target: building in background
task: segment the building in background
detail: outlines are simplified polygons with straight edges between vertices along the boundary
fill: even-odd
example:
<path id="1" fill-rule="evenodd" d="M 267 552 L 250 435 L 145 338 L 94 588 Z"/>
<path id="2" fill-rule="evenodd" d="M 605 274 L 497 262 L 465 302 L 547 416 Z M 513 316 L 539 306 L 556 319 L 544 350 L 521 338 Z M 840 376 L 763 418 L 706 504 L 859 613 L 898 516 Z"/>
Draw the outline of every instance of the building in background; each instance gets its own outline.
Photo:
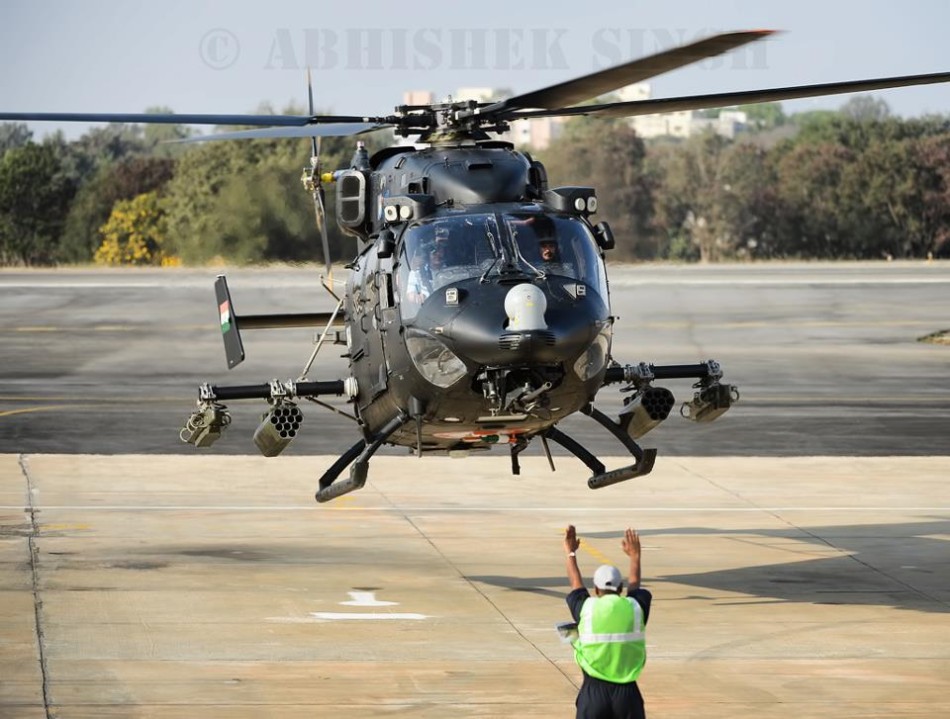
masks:
<path id="1" fill-rule="evenodd" d="M 696 111 L 682 111 L 631 117 L 628 121 L 640 137 L 647 139 L 662 137 L 686 138 L 710 130 L 730 140 L 747 127 L 747 114 L 741 110 L 721 110 L 716 117 L 705 117 Z M 544 150 L 560 136 L 569 118 L 558 117 L 512 120 L 510 130 L 498 138 L 512 143 L 517 147 L 536 150 Z M 510 95 L 510 91 L 487 87 L 461 87 L 450 97 L 454 101 L 474 100 L 478 102 L 491 102 L 501 100 Z M 618 100 L 626 102 L 648 100 L 652 98 L 652 89 L 649 83 L 638 83 L 623 88 L 616 93 Z M 406 105 L 417 105 L 430 104 L 436 100 L 432 91 L 417 91 L 405 92 L 403 100 Z"/>
<path id="2" fill-rule="evenodd" d="M 630 118 L 630 124 L 641 138 L 671 137 L 684 138 L 710 130 L 726 138 L 732 139 L 747 126 L 747 116 L 745 112 L 734 110 L 721 110 L 717 117 L 705 117 L 694 111 L 680 111 L 668 113 L 637 116 Z M 638 83 L 621 89 L 617 93 L 621 101 L 639 101 L 652 99 L 652 91 L 649 83 Z"/>

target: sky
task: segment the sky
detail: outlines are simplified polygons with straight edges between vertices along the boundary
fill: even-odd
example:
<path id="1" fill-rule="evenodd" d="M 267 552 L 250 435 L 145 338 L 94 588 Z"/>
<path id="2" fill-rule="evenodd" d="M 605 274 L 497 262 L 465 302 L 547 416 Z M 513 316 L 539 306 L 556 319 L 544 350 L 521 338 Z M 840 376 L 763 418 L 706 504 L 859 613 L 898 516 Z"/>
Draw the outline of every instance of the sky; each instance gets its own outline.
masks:
<path id="1" fill-rule="evenodd" d="M 317 111 L 362 115 L 389 115 L 407 90 L 432 90 L 441 99 L 463 86 L 504 87 L 520 94 L 720 32 L 764 28 L 782 31 L 756 46 L 652 79 L 654 98 L 923 73 L 950 71 L 950 4 L 942 0 L 800 0 L 782 2 L 755 0 L 603 1 L 527 3 L 495 0 L 471 2 L 432 1 L 222 0 L 0 0 L 0 111 L 137 112 L 163 105 L 176 112 L 247 113 L 266 102 L 280 111 L 290 103 L 306 104 L 306 66 L 313 67 Z M 897 116 L 950 112 L 950 84 L 876 92 Z M 839 108 L 848 96 L 782 103 L 787 112 Z M 76 138 L 85 127 L 30 123 L 36 137 L 63 126 L 68 138 Z"/>

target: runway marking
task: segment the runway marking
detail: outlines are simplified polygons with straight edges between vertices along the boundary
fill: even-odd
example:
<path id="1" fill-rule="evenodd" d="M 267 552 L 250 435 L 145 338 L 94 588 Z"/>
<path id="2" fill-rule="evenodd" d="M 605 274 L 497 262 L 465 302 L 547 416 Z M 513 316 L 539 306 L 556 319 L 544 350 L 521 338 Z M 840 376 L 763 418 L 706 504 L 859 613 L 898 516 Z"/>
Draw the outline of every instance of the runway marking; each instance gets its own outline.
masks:
<path id="1" fill-rule="evenodd" d="M 393 612 L 310 612 L 309 616 L 316 620 L 334 621 L 339 620 L 364 620 L 373 621 L 382 620 L 386 621 L 399 620 L 420 620 L 429 619 L 428 615 L 417 613 Z M 341 605 L 349 606 L 370 607 L 397 606 L 398 602 L 375 600 L 375 591 L 350 591 L 351 601 L 340 602 Z M 306 621 L 297 618 L 290 617 L 286 618 L 270 618 L 269 621 L 295 622 Z"/>
<path id="2" fill-rule="evenodd" d="M 603 564 L 614 564 L 608 557 L 591 545 L 592 544 L 588 541 L 581 539 L 580 549 L 585 553 Z"/>
<path id="3" fill-rule="evenodd" d="M 355 613 L 333 612 L 311 612 L 310 614 L 314 619 L 333 620 L 420 620 L 429 619 L 428 615 L 413 613 Z"/>
<path id="4" fill-rule="evenodd" d="M 950 512 L 950 507 L 916 506 L 840 506 L 818 507 L 797 506 L 777 507 L 661 507 L 650 508 L 637 505 L 637 512 L 650 513 L 710 512 L 715 513 L 790 512 L 916 512 L 945 513 Z M 134 512 L 207 511 L 266 512 L 282 511 L 323 512 L 327 509 L 316 506 L 270 506 L 170 505 L 164 506 L 144 505 L 37 505 L 36 508 L 46 511 L 127 511 Z M 347 511 L 374 513 L 434 512 L 457 513 L 481 512 L 498 513 L 530 513 L 549 512 L 594 513 L 628 512 L 629 506 L 581 508 L 576 506 L 554 507 L 507 507 L 487 506 L 483 507 L 393 506 L 389 507 L 347 507 Z M 1 511 L 30 511 L 25 505 L 0 505 Z"/>
<path id="5" fill-rule="evenodd" d="M 157 327 L 171 331 L 204 331 L 214 327 L 210 323 L 190 324 L 145 323 L 128 325 L 60 326 L 56 325 L 42 326 L 0 326 L 0 333 L 83 333 L 98 332 L 109 333 L 132 332 L 151 332 Z M 782 321 L 782 327 L 809 328 L 845 328 L 912 327 L 932 327 L 935 322 L 927 320 L 856 320 L 818 320 Z M 775 328 L 775 321 L 762 320 L 727 322 L 701 322 L 704 329 L 740 329 Z M 693 327 L 698 322 L 687 320 L 674 321 L 645 321 L 632 326 L 637 328 L 656 329 L 678 329 Z M 622 320 L 623 312 L 619 316 Z"/>
<path id="6" fill-rule="evenodd" d="M 99 332 L 109 332 L 113 333 L 128 332 L 151 332 L 156 326 L 175 331 L 188 330 L 207 330 L 214 327 L 211 323 L 199 324 L 177 324 L 147 323 L 120 325 L 105 325 L 83 326 L 79 325 L 65 326 L 0 326 L 0 332 L 29 333 L 59 333 L 76 332 L 80 333 Z"/>
<path id="7" fill-rule="evenodd" d="M 4 417 L 39 412 L 45 412 L 58 411 L 72 409 L 81 409 L 93 406 L 88 404 L 84 405 L 79 404 L 75 405 L 53 405 L 37 407 L 32 407 L 10 410 L 0 411 L 0 417 Z"/>
<path id="8" fill-rule="evenodd" d="M 376 607 L 383 606 L 393 606 L 398 604 L 397 602 L 378 600 L 375 599 L 375 592 L 371 591 L 351 591 L 347 593 L 352 597 L 351 601 L 340 602 L 341 605 L 348 606 Z"/>
<path id="9" fill-rule="evenodd" d="M 765 278 L 754 279 L 726 278 L 697 278 L 693 279 L 673 278 L 646 278 L 642 279 L 620 278 L 610 280 L 611 287 L 666 286 L 768 286 L 775 287 L 790 286 L 794 287 L 805 286 L 842 286 L 865 285 L 895 285 L 950 284 L 950 276 L 944 277 L 895 277 L 891 278 L 871 277 L 838 278 L 832 277 L 794 278 L 773 279 Z"/>

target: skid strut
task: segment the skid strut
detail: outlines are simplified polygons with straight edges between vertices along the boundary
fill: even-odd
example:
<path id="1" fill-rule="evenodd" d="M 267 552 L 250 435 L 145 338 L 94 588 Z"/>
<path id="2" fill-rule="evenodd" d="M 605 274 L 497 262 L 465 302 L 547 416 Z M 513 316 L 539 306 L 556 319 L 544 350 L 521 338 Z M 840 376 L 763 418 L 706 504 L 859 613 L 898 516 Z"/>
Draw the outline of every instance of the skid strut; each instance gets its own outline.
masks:
<path id="1" fill-rule="evenodd" d="M 362 440 L 355 444 L 334 463 L 321 478 L 315 497 L 317 502 L 323 503 L 364 487 L 367 478 L 369 460 L 388 438 L 408 422 L 409 418 L 401 413 L 395 417 L 368 443 Z M 352 462 L 348 479 L 335 482 L 339 474 Z"/>

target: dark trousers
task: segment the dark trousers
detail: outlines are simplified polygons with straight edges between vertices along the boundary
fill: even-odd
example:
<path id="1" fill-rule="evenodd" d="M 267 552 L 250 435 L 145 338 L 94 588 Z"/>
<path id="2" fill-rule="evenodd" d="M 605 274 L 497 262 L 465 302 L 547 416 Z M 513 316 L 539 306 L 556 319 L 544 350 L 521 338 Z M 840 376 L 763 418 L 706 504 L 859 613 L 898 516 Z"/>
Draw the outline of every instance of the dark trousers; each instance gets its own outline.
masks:
<path id="1" fill-rule="evenodd" d="M 576 719 L 645 719 L 643 699 L 636 682 L 625 684 L 616 684 L 591 677 L 585 674 L 583 683 L 576 700 Z"/>

